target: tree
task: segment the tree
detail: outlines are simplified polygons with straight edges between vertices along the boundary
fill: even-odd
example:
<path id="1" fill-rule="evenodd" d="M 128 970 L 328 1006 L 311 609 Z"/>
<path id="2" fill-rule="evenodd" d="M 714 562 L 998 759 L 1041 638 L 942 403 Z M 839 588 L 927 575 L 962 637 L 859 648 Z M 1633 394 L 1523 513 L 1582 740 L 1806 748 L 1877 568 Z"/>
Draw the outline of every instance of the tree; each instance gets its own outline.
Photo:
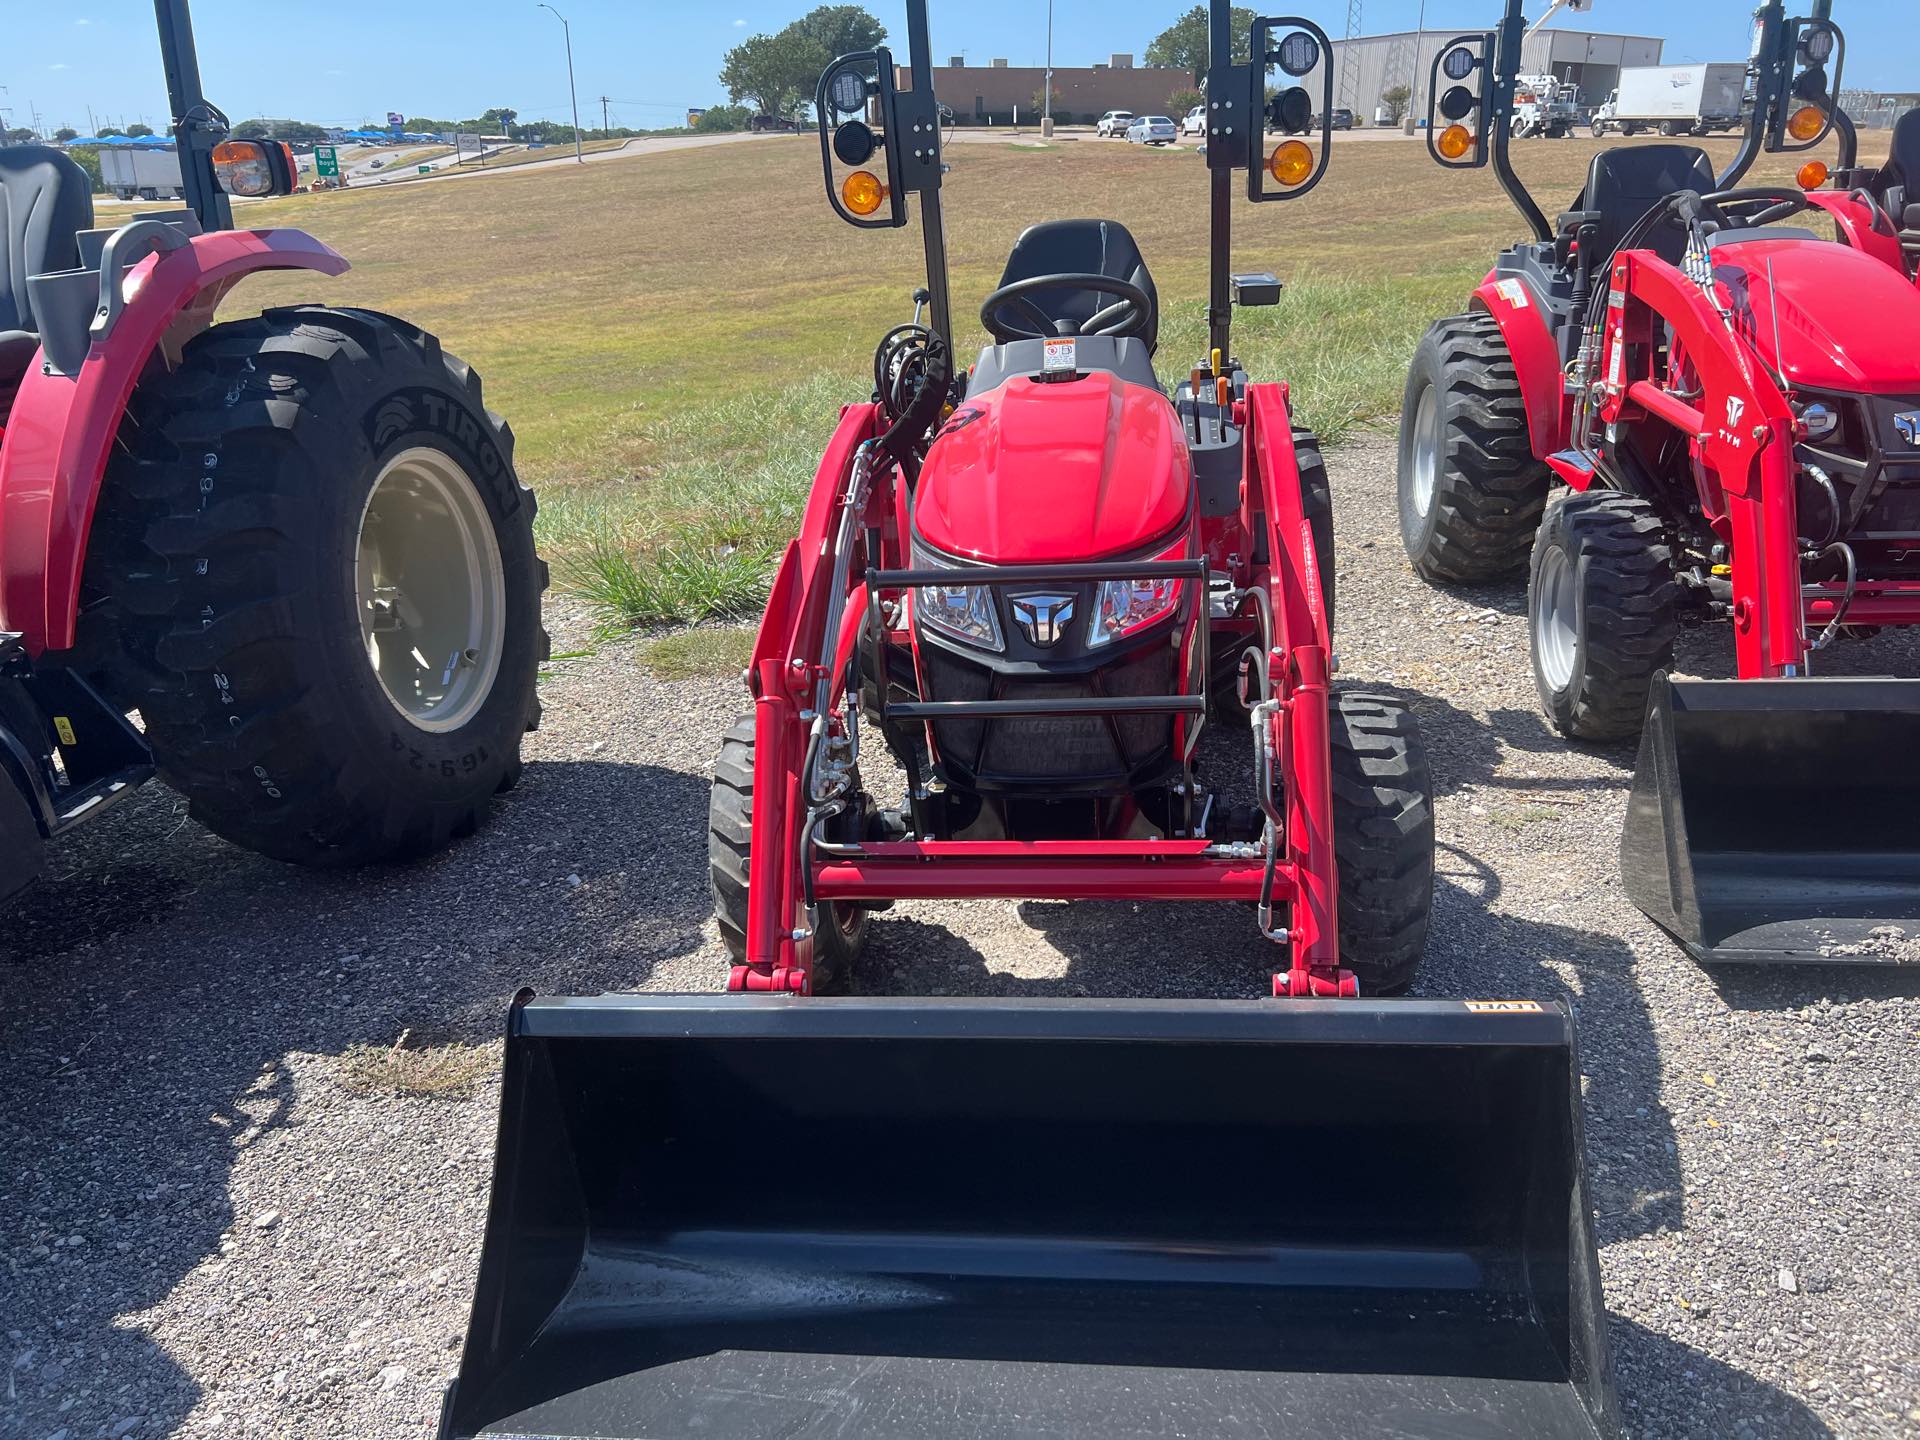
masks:
<path id="1" fill-rule="evenodd" d="M 821 5 L 787 27 L 781 34 L 790 34 L 816 44 L 829 59 L 842 55 L 875 49 L 885 42 L 888 31 L 875 17 L 859 5 Z"/>
<path id="2" fill-rule="evenodd" d="M 1194 108 L 1204 105 L 1205 97 L 1202 91 L 1194 89 L 1181 89 L 1173 92 L 1168 98 L 1167 105 L 1170 115 L 1177 119 L 1182 117 Z"/>
<path id="3" fill-rule="evenodd" d="M 1208 9 L 1197 4 L 1150 43 L 1145 53 L 1146 63 L 1151 66 L 1186 69 L 1197 86 L 1201 84 L 1209 63 Z M 1251 30 L 1255 15 L 1251 9 L 1236 6 L 1231 8 L 1232 62 L 1238 64 L 1249 63 Z"/>
<path id="4" fill-rule="evenodd" d="M 1047 86 L 1032 93 L 1029 99 L 1032 115 L 1038 117 L 1050 112 L 1044 102 L 1047 98 L 1045 92 Z M 1051 88 L 1051 113 L 1058 114 L 1062 111 L 1063 94 L 1057 85 Z"/>
<path id="5" fill-rule="evenodd" d="M 96 131 L 96 135 L 101 138 L 121 136 L 126 133 L 119 128 L 111 126 L 102 126 Z"/>
<path id="6" fill-rule="evenodd" d="M 143 123 L 138 123 L 127 127 L 126 134 L 133 138 L 152 137 L 155 133 L 152 127 Z"/>
<path id="7" fill-rule="evenodd" d="M 15 127 L 0 131 L 0 139 L 9 144 L 27 144 L 36 142 L 38 137 L 32 129 L 27 127 Z"/>
<path id="8" fill-rule="evenodd" d="M 778 116 L 796 116 L 812 97 L 819 78 L 832 56 L 816 41 L 798 33 L 797 23 L 776 35 L 755 35 L 727 52 L 719 79 L 727 87 L 731 101 L 752 100 L 763 113 Z"/>
<path id="9" fill-rule="evenodd" d="M 696 131 L 706 133 L 739 131 L 747 128 L 753 116 L 746 107 L 737 105 L 712 106 L 705 110 L 694 127 Z"/>
<path id="10" fill-rule="evenodd" d="M 79 132 L 75 128 L 62 126 L 55 131 L 54 138 L 57 143 L 63 144 L 78 137 Z"/>
<path id="11" fill-rule="evenodd" d="M 1397 84 L 1382 91 L 1380 98 L 1383 106 L 1387 110 L 1389 124 L 1399 125 L 1406 117 L 1412 97 L 1410 88 L 1404 84 Z"/>
<path id="12" fill-rule="evenodd" d="M 513 138 L 513 127 L 518 117 L 517 110 L 505 107 L 493 107 L 484 111 L 474 124 L 481 131 L 504 133 L 509 139 Z"/>

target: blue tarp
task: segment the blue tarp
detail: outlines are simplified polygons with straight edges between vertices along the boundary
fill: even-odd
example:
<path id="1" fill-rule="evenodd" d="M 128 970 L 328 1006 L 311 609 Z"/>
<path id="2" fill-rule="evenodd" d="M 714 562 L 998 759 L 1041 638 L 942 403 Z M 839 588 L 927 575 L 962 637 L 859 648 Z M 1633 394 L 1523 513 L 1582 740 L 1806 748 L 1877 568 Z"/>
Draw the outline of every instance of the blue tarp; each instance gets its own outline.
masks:
<path id="1" fill-rule="evenodd" d="M 69 147 L 88 146 L 127 146 L 152 149 L 171 149 L 175 146 L 173 140 L 163 137 L 132 137 L 122 135 L 114 136 L 79 138 L 65 142 Z"/>

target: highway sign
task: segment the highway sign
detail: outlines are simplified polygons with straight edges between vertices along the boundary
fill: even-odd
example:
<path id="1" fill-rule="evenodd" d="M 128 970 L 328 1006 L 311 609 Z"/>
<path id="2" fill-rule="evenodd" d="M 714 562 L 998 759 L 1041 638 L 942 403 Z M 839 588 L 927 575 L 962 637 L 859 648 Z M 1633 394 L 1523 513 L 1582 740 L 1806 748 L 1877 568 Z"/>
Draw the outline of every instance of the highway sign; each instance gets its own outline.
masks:
<path id="1" fill-rule="evenodd" d="M 338 177 L 340 173 L 336 147 L 330 146 L 316 146 L 314 152 L 316 172 L 319 177 Z"/>

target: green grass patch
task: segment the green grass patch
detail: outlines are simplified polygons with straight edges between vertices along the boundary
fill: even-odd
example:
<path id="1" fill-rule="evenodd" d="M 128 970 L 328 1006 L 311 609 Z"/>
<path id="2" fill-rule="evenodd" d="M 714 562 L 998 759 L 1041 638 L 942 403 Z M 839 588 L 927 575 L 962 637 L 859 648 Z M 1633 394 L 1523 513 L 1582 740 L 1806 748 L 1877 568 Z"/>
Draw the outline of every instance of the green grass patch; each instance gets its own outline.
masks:
<path id="1" fill-rule="evenodd" d="M 704 677 L 727 677 L 739 674 L 750 662 L 755 636 L 751 630 L 739 628 L 695 628 L 661 636 L 641 646 L 639 657 L 643 665 L 658 678 L 676 680 Z"/>

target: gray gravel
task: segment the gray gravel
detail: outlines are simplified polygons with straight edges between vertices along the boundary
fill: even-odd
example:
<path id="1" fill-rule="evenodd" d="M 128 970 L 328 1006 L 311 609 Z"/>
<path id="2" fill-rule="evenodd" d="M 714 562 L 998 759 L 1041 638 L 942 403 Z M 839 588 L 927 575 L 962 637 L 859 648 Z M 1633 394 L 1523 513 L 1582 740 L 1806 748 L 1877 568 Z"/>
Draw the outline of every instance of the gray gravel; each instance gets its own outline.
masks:
<path id="1" fill-rule="evenodd" d="M 240 853 L 187 822 L 173 797 L 154 787 L 59 851 L 57 876 L 6 917 L 0 964 L 0 1317 L 10 1378 L 0 1397 L 0 1436 L 37 1440 L 166 1435 L 426 1437 L 465 1321 L 488 1178 L 497 1082 L 455 1099 L 366 1094 L 341 1058 L 354 1046 L 491 1040 L 513 989 L 713 988 L 726 970 L 704 916 L 705 768 L 741 698 L 732 682 L 654 682 L 619 644 L 555 668 L 525 781 L 482 836 L 448 856 L 399 872 L 312 876 Z M 1414 695 L 1439 781 L 1442 862 L 1423 993 L 1568 999 L 1583 1027 L 1589 1151 L 1620 1387 L 1635 1431 L 1650 1436 L 1920 1435 L 1920 969 L 1703 974 L 1623 899 L 1613 865 L 1631 751 L 1562 745 L 1540 719 L 1526 668 L 1520 586 L 1443 594 L 1410 576 L 1394 533 L 1391 452 L 1377 439 L 1335 453 L 1344 675 Z M 1271 955 L 1228 906 L 903 904 L 877 921 L 862 988 L 897 993 L 1256 995 Z M 1912 645 L 1884 638 L 1854 647 L 1829 668 L 1920 673 Z M 1721 645 L 1702 641 L 1682 661 L 1701 673 L 1723 673 Z"/>

